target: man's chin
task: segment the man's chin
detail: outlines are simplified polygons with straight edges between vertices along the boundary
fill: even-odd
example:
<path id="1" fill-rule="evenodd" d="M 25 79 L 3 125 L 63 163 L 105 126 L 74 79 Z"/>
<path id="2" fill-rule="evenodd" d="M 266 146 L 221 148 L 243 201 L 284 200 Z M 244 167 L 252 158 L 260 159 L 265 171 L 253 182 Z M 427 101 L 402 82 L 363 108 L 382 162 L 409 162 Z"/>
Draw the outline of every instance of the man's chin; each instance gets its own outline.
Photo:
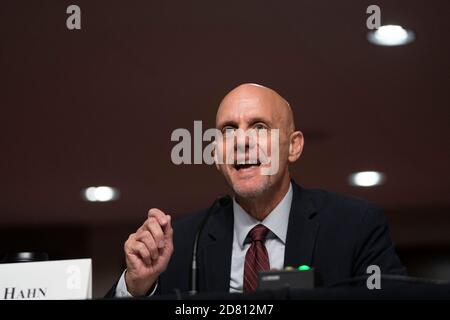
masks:
<path id="1" fill-rule="evenodd" d="M 250 186 L 242 185 L 238 185 L 240 184 L 232 186 L 235 193 L 238 197 L 246 199 L 250 199 L 257 198 L 262 196 L 266 193 L 269 188 L 269 185 L 260 185 L 255 187 L 255 185 Z"/>

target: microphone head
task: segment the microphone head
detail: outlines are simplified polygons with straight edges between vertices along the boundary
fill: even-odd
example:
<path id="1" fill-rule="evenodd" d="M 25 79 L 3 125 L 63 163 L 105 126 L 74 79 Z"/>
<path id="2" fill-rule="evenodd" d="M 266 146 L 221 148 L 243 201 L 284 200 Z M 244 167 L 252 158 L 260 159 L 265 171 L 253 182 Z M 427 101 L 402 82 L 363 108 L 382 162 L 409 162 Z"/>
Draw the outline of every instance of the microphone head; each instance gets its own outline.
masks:
<path id="1" fill-rule="evenodd" d="M 218 198 L 218 202 L 221 207 L 227 206 L 227 205 L 231 203 L 232 199 L 231 196 L 227 195 L 223 196 L 222 196 Z"/>

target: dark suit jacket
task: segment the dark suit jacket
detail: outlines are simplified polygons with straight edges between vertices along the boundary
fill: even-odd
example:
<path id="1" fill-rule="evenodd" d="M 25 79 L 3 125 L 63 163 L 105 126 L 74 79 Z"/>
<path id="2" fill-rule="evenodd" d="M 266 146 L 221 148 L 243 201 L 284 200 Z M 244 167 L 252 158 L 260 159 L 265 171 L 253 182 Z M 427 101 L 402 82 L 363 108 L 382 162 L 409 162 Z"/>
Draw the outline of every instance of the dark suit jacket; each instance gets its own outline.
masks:
<path id="1" fill-rule="evenodd" d="M 393 244 L 390 240 L 387 221 L 381 209 L 367 201 L 322 190 L 308 189 L 297 186 L 293 181 L 293 197 L 290 214 L 286 241 L 284 265 L 289 266 L 309 265 L 315 268 L 315 275 L 319 286 L 324 286 L 353 277 L 367 275 L 366 270 L 369 265 L 378 265 L 383 274 L 405 274 L 406 272 L 395 252 Z M 200 292 L 229 292 L 233 234 L 233 207 L 231 202 L 228 206 L 222 207 L 210 217 L 202 232 L 199 242 L 198 259 Z M 166 270 L 159 278 L 157 294 L 173 294 L 176 288 L 183 292 L 188 291 L 193 243 L 198 226 L 206 214 L 207 210 L 174 222 L 174 252 Z M 107 297 L 113 297 L 115 290 L 115 286 L 108 292 Z"/>

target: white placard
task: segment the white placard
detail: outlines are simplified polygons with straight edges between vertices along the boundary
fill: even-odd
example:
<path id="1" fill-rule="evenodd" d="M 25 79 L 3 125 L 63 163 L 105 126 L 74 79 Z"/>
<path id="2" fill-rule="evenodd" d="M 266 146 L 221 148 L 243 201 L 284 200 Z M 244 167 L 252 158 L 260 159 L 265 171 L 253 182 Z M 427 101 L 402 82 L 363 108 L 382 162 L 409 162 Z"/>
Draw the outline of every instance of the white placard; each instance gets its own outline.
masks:
<path id="1" fill-rule="evenodd" d="M 66 260 L 35 262 L 17 263 L 0 264 L 0 300 L 43 300 L 54 299 L 58 300 L 67 299 L 92 299 L 92 263 L 91 259 L 75 259 L 73 260 Z"/>

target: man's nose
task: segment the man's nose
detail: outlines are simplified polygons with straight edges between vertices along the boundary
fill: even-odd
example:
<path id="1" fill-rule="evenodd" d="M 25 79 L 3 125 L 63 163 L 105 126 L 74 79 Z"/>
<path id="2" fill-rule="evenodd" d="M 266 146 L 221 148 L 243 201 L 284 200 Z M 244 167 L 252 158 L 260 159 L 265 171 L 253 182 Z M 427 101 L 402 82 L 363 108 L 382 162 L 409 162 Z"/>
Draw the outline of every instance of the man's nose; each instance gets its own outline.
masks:
<path id="1" fill-rule="evenodd" d="M 250 132 L 246 132 L 242 133 L 243 132 L 236 134 L 234 141 L 234 150 L 239 152 L 243 152 L 251 150 L 256 147 L 258 143 L 257 138 L 257 137 L 254 133 Z"/>
<path id="2" fill-rule="evenodd" d="M 245 137 L 240 137 L 236 136 L 234 147 L 235 147 L 235 150 L 242 152 L 248 150 L 250 145 L 250 139 L 246 134 Z"/>

